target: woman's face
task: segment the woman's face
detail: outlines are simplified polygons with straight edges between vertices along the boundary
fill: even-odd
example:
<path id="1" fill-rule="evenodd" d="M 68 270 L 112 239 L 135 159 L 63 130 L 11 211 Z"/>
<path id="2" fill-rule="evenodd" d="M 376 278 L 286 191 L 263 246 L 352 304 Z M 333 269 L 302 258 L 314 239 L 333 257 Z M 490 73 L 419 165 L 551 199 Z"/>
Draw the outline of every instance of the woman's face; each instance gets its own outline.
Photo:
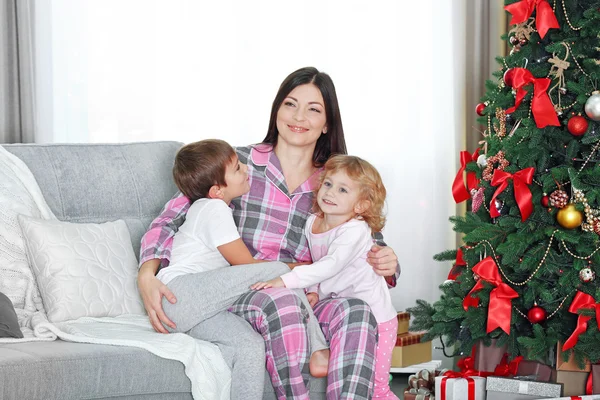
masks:
<path id="1" fill-rule="evenodd" d="M 305 147 L 310 146 L 313 148 L 321 134 L 326 133 L 327 130 L 325 110 L 325 104 L 320 90 L 314 84 L 304 84 L 297 87 L 289 93 L 282 103 L 277 113 L 277 118 L 276 123 L 279 134 L 278 141 L 294 147 Z"/>

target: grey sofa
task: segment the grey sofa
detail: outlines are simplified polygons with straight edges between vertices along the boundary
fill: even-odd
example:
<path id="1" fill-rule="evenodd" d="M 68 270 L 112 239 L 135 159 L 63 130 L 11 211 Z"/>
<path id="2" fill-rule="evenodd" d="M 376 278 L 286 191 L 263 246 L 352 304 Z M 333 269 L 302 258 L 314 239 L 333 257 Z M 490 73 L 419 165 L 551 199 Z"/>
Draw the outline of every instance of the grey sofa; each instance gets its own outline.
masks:
<path id="1" fill-rule="evenodd" d="M 139 253 L 140 240 L 150 223 L 176 191 L 171 172 L 174 156 L 181 144 L 176 142 L 153 142 L 145 143 L 94 145 L 63 144 L 43 145 L 2 145 L 26 163 L 35 177 L 49 206 L 59 220 L 83 223 L 90 222 L 97 223 L 121 219 L 127 222 L 135 252 Z M 35 342 L 0 344 L 0 400 L 97 399 L 191 399 L 191 386 L 181 363 L 158 357 L 142 349 L 102 345 L 73 343 L 58 340 L 51 342 Z M 311 399 L 324 399 L 325 379 L 312 379 L 311 384 Z M 271 385 L 267 384 L 264 399 L 275 399 Z"/>

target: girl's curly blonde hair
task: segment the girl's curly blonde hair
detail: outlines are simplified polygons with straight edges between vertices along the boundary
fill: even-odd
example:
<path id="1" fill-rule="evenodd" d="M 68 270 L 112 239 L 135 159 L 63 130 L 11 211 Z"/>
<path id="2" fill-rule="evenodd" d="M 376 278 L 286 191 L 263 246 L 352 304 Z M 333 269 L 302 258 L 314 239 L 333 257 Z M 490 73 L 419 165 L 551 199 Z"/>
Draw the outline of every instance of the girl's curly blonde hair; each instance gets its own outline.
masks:
<path id="1" fill-rule="evenodd" d="M 333 155 L 325 164 L 320 178 L 319 187 L 315 193 L 313 204 L 314 209 L 317 214 L 324 215 L 317 202 L 317 193 L 323 183 L 326 176 L 340 171 L 345 172 L 349 178 L 358 183 L 360 190 L 359 201 L 369 201 L 369 205 L 363 213 L 356 217 L 365 221 L 370 227 L 373 233 L 380 232 L 384 227 L 386 219 L 383 213 L 383 209 L 386 196 L 386 189 L 378 172 L 370 163 L 356 156 L 342 155 Z"/>

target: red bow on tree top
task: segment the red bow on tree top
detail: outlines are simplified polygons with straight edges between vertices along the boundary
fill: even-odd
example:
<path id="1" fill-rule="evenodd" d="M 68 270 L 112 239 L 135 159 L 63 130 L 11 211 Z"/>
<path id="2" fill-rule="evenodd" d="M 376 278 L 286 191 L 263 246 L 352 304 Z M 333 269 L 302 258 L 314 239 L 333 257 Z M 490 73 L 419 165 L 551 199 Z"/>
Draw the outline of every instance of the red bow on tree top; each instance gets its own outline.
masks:
<path id="1" fill-rule="evenodd" d="M 463 300 L 463 307 L 465 311 L 472 306 L 476 307 L 479 303 L 479 299 L 472 296 L 472 293 L 483 288 L 483 281 L 486 281 L 496 287 L 490 292 L 489 298 L 487 328 L 486 332 L 489 333 L 495 329 L 500 328 L 509 335 L 510 333 L 512 299 L 519 297 L 516 291 L 502 281 L 497 265 L 491 256 L 488 256 L 472 268 L 473 273 L 479 275 L 480 279 Z"/>
<path id="2" fill-rule="evenodd" d="M 500 214 L 496 206 L 495 201 L 498 195 L 507 188 L 509 179 L 513 179 L 514 193 L 517 204 L 521 212 L 522 221 L 525 221 L 529 216 L 533 210 L 532 195 L 528 185 L 532 183 L 533 179 L 534 170 L 533 166 L 519 171 L 513 174 L 497 169 L 494 172 L 491 183 L 492 186 L 496 186 L 500 185 L 493 195 L 490 205 L 490 216 L 494 218 L 500 216 Z"/>
<path id="3" fill-rule="evenodd" d="M 550 78 L 535 78 L 529 70 L 519 67 L 510 69 L 513 71 L 512 86 L 517 92 L 514 106 L 506 110 L 507 114 L 513 113 L 520 105 L 527 92 L 523 87 L 529 84 L 533 84 L 534 91 L 531 108 L 537 128 L 543 128 L 547 126 L 561 126 L 553 105 L 547 93 L 548 88 L 551 82 Z"/>
<path id="4" fill-rule="evenodd" d="M 522 0 L 519 2 L 505 6 L 505 10 L 512 14 L 512 18 L 509 24 L 517 24 L 525 22 L 530 17 L 534 10 L 536 10 L 536 27 L 542 39 L 550 28 L 558 28 L 560 27 L 552 8 L 547 0 Z"/>
<path id="5" fill-rule="evenodd" d="M 460 157 L 461 167 L 458 172 L 452 186 L 452 192 L 456 203 L 463 202 L 471 197 L 469 190 L 476 188 L 479 182 L 474 172 L 467 172 L 467 184 L 464 183 L 463 173 L 465 170 L 468 163 L 476 161 L 478 157 L 478 148 L 472 155 L 467 151 L 460 151 Z"/>
<path id="6" fill-rule="evenodd" d="M 600 330 L 600 303 L 596 303 L 595 299 L 591 295 L 578 291 L 573 300 L 569 308 L 569 312 L 572 313 L 577 314 L 579 309 L 595 309 L 596 317 L 599 328 Z M 593 317 L 587 316 L 579 315 L 576 328 L 572 334 L 563 345 L 563 351 L 574 347 L 578 341 L 579 336 L 586 331 L 588 322 Z"/>

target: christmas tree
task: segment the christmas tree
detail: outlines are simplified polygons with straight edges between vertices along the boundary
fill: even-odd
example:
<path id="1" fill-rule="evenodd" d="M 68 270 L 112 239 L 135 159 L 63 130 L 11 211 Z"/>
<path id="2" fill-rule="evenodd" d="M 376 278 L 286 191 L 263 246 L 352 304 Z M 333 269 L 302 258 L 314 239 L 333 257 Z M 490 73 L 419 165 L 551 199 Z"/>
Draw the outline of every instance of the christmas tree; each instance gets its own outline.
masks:
<path id="1" fill-rule="evenodd" d="M 586 359 L 600 361 L 600 278 L 595 278 L 600 272 L 600 92 L 600 0 L 506 0 L 505 7 L 510 19 L 510 31 L 503 36 L 511 50 L 509 56 L 497 58 L 500 68 L 486 84 L 486 92 L 476 110 L 485 129 L 480 147 L 473 152 L 461 151 L 461 165 L 451 190 L 456 202 L 468 201 L 466 216 L 451 217 L 455 231 L 464 234 L 462 247 L 435 255 L 435 260 L 454 262 L 446 282 L 440 286 L 442 297 L 432 305 L 422 300 L 409 310 L 414 317 L 412 330 L 426 330 L 429 340 L 440 336 L 447 356 L 469 354 L 473 345 L 480 340 L 487 344 L 494 338 L 499 345 L 507 344 L 509 355 L 547 361 L 559 342 L 563 342 L 564 358 L 573 352 L 581 366 Z M 446 352 L 449 346 L 454 349 L 451 355 Z"/>

